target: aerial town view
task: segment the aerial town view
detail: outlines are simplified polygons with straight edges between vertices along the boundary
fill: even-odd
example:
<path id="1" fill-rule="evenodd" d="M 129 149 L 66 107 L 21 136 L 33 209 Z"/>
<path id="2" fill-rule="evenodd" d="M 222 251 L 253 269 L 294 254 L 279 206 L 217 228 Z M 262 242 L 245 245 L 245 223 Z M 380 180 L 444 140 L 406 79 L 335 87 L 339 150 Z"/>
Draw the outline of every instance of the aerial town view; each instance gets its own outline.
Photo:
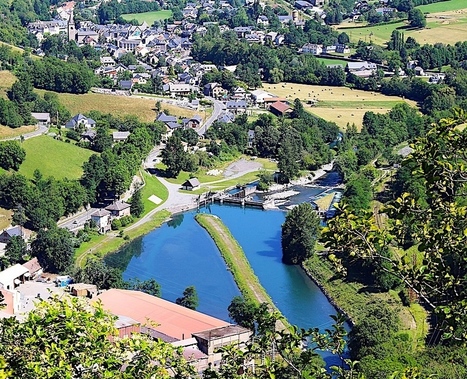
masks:
<path id="1" fill-rule="evenodd" d="M 170 379 L 467 379 L 467 0 L 0 0 L 0 379 Z"/>

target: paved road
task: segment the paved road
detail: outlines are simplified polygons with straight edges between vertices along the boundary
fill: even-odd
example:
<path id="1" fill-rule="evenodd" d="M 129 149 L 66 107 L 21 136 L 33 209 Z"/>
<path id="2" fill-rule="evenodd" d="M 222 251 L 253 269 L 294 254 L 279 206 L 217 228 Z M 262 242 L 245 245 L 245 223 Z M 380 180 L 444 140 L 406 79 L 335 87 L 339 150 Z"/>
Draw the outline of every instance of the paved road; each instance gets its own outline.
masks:
<path id="1" fill-rule="evenodd" d="M 59 227 L 68 229 L 71 231 L 75 231 L 82 228 L 86 221 L 90 219 L 91 214 L 95 212 L 98 208 L 90 208 L 85 210 L 84 210 L 77 213 L 59 221 L 57 224 Z"/>
<path id="2" fill-rule="evenodd" d="M 40 135 L 44 134 L 48 132 L 48 128 L 44 126 L 39 126 L 37 129 L 31 132 L 23 134 L 18 136 L 5 138 L 1 140 L 20 140 L 22 135 L 23 138 L 24 137 L 25 140 L 31 138 L 36 137 Z"/>
<path id="3" fill-rule="evenodd" d="M 224 105 L 221 101 L 215 99 L 210 97 L 206 97 L 206 99 L 212 101 L 213 103 L 213 112 L 212 114 L 204 124 L 200 126 L 200 128 L 196 130 L 199 135 L 204 135 L 209 127 L 211 126 L 213 122 L 217 120 L 225 106 Z"/>

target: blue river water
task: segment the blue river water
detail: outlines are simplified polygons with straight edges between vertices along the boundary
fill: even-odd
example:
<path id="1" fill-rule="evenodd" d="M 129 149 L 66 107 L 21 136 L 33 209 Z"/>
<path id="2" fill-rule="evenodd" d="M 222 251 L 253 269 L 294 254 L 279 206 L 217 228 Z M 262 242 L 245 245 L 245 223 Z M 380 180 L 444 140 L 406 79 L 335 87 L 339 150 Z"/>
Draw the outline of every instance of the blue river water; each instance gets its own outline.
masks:
<path id="1" fill-rule="evenodd" d="M 181 296 L 184 289 L 191 285 L 195 286 L 199 296 L 198 311 L 229 321 L 227 308 L 233 297 L 240 294 L 231 274 L 227 269 L 218 249 L 208 234 L 194 219 L 197 211 L 191 211 L 174 217 L 171 221 L 141 238 L 134 241 L 120 251 L 107 257 L 105 262 L 123 270 L 123 279 L 128 280 L 136 278 L 143 280 L 153 278 L 161 285 L 163 298 L 172 301 Z M 285 219 L 286 212 L 279 210 L 265 211 L 253 208 L 214 204 L 199 211 L 216 215 L 221 218 L 242 247 L 256 275 L 279 309 L 290 322 L 303 328 L 317 327 L 323 329 L 332 326 L 331 315 L 337 312 L 320 290 L 300 267 L 284 265 L 281 260 L 281 226 Z M 338 358 L 324 355 L 327 364 L 339 364 Z"/>

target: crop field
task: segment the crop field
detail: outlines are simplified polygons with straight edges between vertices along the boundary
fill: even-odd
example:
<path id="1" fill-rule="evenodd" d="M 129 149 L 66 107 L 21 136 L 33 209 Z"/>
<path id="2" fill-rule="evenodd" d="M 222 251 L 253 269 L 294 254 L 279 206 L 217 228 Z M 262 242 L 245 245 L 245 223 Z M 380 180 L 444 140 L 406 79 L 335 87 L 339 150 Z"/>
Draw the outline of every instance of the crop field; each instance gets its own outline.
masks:
<path id="1" fill-rule="evenodd" d="M 93 152 L 79 147 L 70 143 L 59 141 L 47 136 L 40 136 L 26 140 L 21 144 L 26 151 L 26 160 L 21 164 L 19 172 L 29 178 L 33 178 L 33 174 L 36 169 L 40 170 L 44 177 L 52 176 L 58 179 L 62 179 L 66 177 L 70 179 L 76 179 L 80 178 L 83 172 L 82 167 L 83 163 L 89 159 Z"/>
<path id="2" fill-rule="evenodd" d="M 3 70 L 1 71 L 0 72 L 0 97 L 7 99 L 6 91 L 13 85 L 16 80 L 16 76 L 12 73 L 9 71 Z"/>
<path id="3" fill-rule="evenodd" d="M 59 100 L 73 115 L 79 113 L 84 113 L 92 110 L 96 110 L 105 113 L 110 113 L 116 115 L 137 115 L 141 121 L 148 122 L 153 122 L 156 116 L 155 105 L 157 99 L 151 99 L 132 96 L 130 97 L 91 93 L 80 95 L 62 93 L 58 93 Z M 169 111 L 171 115 L 179 117 L 190 117 L 195 116 L 196 112 L 170 104 L 162 103 L 161 108 Z M 37 90 L 37 92 L 43 94 L 44 90 Z"/>
<path id="4" fill-rule="evenodd" d="M 392 32 L 396 29 L 404 32 L 406 39 L 409 35 L 414 38 L 421 44 L 433 44 L 437 42 L 448 44 L 453 44 L 459 41 L 464 41 L 467 34 L 467 2 L 464 2 L 462 9 L 449 10 L 447 6 L 444 11 L 436 13 L 431 13 L 427 15 L 427 24 L 426 28 L 420 29 L 409 29 L 406 21 L 402 21 L 390 24 L 365 27 L 357 27 L 359 24 L 345 23 L 338 28 L 340 32 L 346 32 L 349 36 L 352 42 L 357 42 L 361 40 L 369 42 L 370 40 L 376 44 L 383 45 L 389 40 Z M 422 7 L 430 7 L 434 5 L 440 7 L 444 4 L 448 5 L 451 2 L 442 2 L 428 5 Z"/>
<path id="5" fill-rule="evenodd" d="M 171 17 L 172 15 L 172 11 L 170 10 L 159 10 L 161 11 L 156 11 L 140 13 L 126 14 L 122 14 L 122 18 L 128 21 L 135 19 L 141 24 L 144 22 L 151 26 L 154 22 L 154 21 L 158 21 L 167 19 Z"/>
<path id="6" fill-rule="evenodd" d="M 379 93 L 357 90 L 344 87 L 335 87 L 311 85 L 286 83 L 272 84 L 263 83 L 263 89 L 280 97 L 288 98 L 291 103 L 295 98 L 299 98 L 303 103 L 306 110 L 326 120 L 335 122 L 340 128 L 345 129 L 347 123 L 354 123 L 359 130 L 362 125 L 363 116 L 365 112 L 370 110 L 376 113 L 385 113 L 399 103 L 406 102 L 412 106 L 416 106 L 415 102 L 409 100 L 405 100 L 396 96 L 386 96 Z M 309 100 L 313 100 L 318 101 L 313 105 L 308 104 Z"/>

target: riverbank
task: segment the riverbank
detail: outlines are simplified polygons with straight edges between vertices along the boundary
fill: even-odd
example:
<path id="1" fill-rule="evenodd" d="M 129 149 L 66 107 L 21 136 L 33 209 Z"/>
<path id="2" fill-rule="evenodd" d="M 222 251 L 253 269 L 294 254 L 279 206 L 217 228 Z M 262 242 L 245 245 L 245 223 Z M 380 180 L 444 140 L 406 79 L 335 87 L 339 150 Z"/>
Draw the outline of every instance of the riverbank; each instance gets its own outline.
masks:
<path id="1" fill-rule="evenodd" d="M 249 262 L 242 248 L 232 235 L 229 230 L 217 216 L 202 214 L 197 214 L 195 219 L 208 233 L 214 241 L 232 274 L 237 285 L 245 300 L 250 301 L 257 305 L 266 303 L 275 311 L 279 311 L 253 271 Z M 282 328 L 286 327 L 282 324 Z"/>

